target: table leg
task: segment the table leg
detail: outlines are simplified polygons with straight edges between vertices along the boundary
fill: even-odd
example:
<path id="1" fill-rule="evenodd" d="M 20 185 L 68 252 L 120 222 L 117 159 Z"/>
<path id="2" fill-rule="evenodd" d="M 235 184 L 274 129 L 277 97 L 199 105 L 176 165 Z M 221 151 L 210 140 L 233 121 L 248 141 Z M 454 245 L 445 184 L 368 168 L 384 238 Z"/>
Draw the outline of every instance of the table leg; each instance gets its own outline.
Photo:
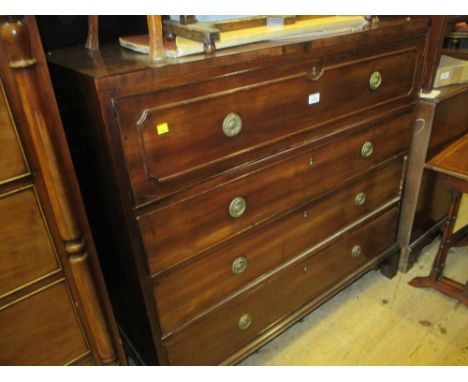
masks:
<path id="1" fill-rule="evenodd" d="M 462 195 L 462 193 L 454 190 L 441 240 L 440 246 L 433 263 L 430 275 L 425 277 L 417 277 L 410 281 L 410 286 L 425 288 L 434 288 L 447 295 L 458 299 L 468 306 L 468 281 L 464 286 L 456 281 L 443 277 L 443 271 L 445 267 L 445 262 L 450 248 L 454 242 L 452 242 L 452 235 Z"/>
<path id="2" fill-rule="evenodd" d="M 442 235 L 441 241 L 438 252 L 435 258 L 430 275 L 431 280 L 435 282 L 442 276 L 445 265 L 446 258 L 451 245 L 451 238 L 455 224 L 460 203 L 462 195 L 462 193 L 454 190 L 447 217 Z"/>

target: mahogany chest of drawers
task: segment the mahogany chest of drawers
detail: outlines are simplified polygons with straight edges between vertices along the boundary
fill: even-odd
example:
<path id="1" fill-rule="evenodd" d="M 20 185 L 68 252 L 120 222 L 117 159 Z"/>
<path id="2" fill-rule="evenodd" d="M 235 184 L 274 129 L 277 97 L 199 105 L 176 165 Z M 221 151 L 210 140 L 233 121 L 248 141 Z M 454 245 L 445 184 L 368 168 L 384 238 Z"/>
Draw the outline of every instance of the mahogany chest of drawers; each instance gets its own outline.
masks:
<path id="1" fill-rule="evenodd" d="M 157 64 L 148 63 L 148 58 L 111 45 L 94 52 L 76 48 L 53 52 L 48 56 L 58 90 L 74 95 L 61 109 L 79 148 L 92 141 L 93 151 L 77 150 L 77 160 L 83 166 L 82 188 L 95 212 L 96 230 L 102 230 L 100 254 L 108 269 L 118 320 L 130 344 L 144 362 L 152 364 L 234 364 L 392 254 L 397 252 L 396 234 L 405 159 L 411 138 L 415 98 L 418 93 L 424 60 L 427 19 L 407 20 L 400 18 L 385 21 L 364 31 L 309 41 L 271 42 L 217 52 L 214 57 L 194 56 Z"/>

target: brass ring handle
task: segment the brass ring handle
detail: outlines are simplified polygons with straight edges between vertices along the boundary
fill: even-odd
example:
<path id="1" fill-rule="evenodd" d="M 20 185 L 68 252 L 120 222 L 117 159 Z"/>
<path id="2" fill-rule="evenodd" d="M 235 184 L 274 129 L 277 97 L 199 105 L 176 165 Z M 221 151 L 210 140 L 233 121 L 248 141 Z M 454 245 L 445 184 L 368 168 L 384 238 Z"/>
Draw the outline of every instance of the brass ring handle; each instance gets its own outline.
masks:
<path id="1" fill-rule="evenodd" d="M 355 258 L 360 256 L 362 252 L 362 249 L 360 245 L 355 245 L 352 247 L 351 256 Z"/>
<path id="2" fill-rule="evenodd" d="M 232 138 L 233 137 L 237 136 L 240 132 L 242 128 L 242 121 L 241 117 L 237 114 L 232 112 L 225 116 L 222 127 L 223 131 L 225 135 Z"/>
<path id="3" fill-rule="evenodd" d="M 380 87 L 380 86 L 382 82 L 382 76 L 380 72 L 376 71 L 372 73 L 369 80 L 369 85 L 372 90 L 375 90 Z"/>
<path id="4" fill-rule="evenodd" d="M 252 317 L 250 316 L 251 315 L 247 313 L 243 315 L 239 318 L 238 325 L 241 330 L 245 330 L 250 327 L 252 322 Z"/>
<path id="5" fill-rule="evenodd" d="M 232 270 L 233 274 L 237 275 L 242 273 L 246 270 L 247 266 L 247 260 L 246 258 L 241 256 L 235 259 L 232 264 Z"/>
<path id="6" fill-rule="evenodd" d="M 371 141 L 367 141 L 362 145 L 361 152 L 361 156 L 365 158 L 370 157 L 372 154 L 374 150 L 374 147 L 372 142 Z"/>
<path id="7" fill-rule="evenodd" d="M 236 218 L 237 218 L 243 215 L 246 209 L 246 200 L 242 197 L 236 197 L 230 202 L 229 207 L 229 213 L 231 217 Z"/>
<path id="8" fill-rule="evenodd" d="M 366 194 L 364 192 L 360 192 L 356 194 L 355 199 L 355 206 L 361 206 L 365 203 L 366 199 Z"/>

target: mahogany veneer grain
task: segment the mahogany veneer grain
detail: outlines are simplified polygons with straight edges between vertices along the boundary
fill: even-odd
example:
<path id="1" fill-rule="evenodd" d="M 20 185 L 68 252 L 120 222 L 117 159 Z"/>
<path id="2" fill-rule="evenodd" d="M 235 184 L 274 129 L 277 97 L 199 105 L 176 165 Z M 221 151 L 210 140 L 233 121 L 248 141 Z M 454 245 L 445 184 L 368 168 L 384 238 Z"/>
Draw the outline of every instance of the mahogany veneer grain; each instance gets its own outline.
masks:
<path id="1" fill-rule="evenodd" d="M 148 364 L 228 364 L 237 362 L 337 291 L 397 251 L 396 229 L 405 157 L 410 143 L 415 101 L 421 84 L 428 18 L 395 18 L 389 18 L 360 32 L 311 40 L 301 39 L 261 43 L 217 52 L 209 57 L 198 55 L 153 64 L 144 56 L 111 46 L 92 52 L 74 48 L 51 53 L 49 60 L 58 80 L 80 99 L 73 104 L 63 104 L 71 129 L 81 134 L 88 156 L 76 158 L 87 165 L 82 178 L 83 187 L 93 191 L 89 193 L 102 236 L 100 253 L 113 281 L 114 298 L 120 323 L 135 349 Z M 242 129 L 236 137 L 227 137 L 222 130 L 223 118 L 231 112 L 242 117 Z M 228 212 L 229 202 L 236 196 L 244 197 L 248 205 L 244 215 L 233 219 Z M 234 276 L 231 262 L 241 256 L 248 260 L 245 272 Z M 238 320 L 243 313 L 251 313 L 252 323 L 245 331 L 238 327 Z M 374 91 L 369 87 L 370 76 L 379 70 L 383 81 Z M 360 207 L 354 206 L 356 193 L 366 191 L 367 201 Z M 368 158 L 360 152 L 365 142 L 371 142 L 374 150 Z M 363 256 L 352 257 L 349 251 L 359 241 Z M 320 102 L 309 105 L 309 95 L 320 92 Z"/>

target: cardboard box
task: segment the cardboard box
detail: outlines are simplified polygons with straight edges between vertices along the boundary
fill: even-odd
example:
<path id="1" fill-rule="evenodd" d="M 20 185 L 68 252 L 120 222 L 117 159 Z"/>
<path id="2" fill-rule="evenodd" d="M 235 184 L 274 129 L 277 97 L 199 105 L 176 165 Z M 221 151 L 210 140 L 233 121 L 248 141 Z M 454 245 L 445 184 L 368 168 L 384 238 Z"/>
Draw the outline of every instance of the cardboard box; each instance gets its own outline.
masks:
<path id="1" fill-rule="evenodd" d="M 468 82 L 468 60 L 463 60 L 444 55 L 442 55 L 440 61 L 438 69 L 436 75 L 433 87 L 438 88 L 445 86 L 464 83 Z"/>

